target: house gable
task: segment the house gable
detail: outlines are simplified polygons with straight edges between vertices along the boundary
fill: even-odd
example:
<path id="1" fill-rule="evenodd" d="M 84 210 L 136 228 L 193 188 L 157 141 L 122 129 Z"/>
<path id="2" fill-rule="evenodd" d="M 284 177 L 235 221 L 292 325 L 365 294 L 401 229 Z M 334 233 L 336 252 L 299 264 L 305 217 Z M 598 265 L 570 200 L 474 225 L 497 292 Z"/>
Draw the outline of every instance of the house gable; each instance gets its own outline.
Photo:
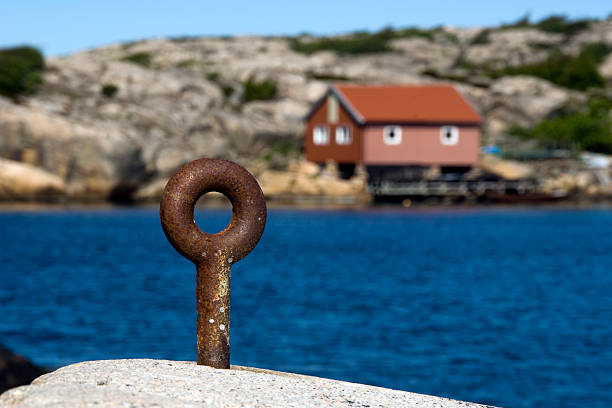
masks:
<path id="1" fill-rule="evenodd" d="M 322 163 L 328 160 L 333 160 L 339 163 L 357 163 L 361 161 L 362 150 L 361 125 L 349 108 L 334 92 L 328 91 L 323 97 L 319 99 L 306 117 L 304 145 L 307 160 L 315 162 Z M 330 113 L 330 103 L 337 106 L 332 108 Z M 319 131 L 318 127 L 322 129 L 323 136 Z M 326 144 L 321 142 L 327 138 Z"/>
<path id="2" fill-rule="evenodd" d="M 361 125 L 365 123 L 363 116 L 353 107 L 343 94 L 338 91 L 334 85 L 328 89 L 324 95 L 315 102 L 309 111 L 305 116 L 303 120 L 308 121 L 321 107 L 330 95 L 332 95 L 338 100 L 339 104 L 343 107 L 347 114 L 351 116 L 355 123 Z"/>

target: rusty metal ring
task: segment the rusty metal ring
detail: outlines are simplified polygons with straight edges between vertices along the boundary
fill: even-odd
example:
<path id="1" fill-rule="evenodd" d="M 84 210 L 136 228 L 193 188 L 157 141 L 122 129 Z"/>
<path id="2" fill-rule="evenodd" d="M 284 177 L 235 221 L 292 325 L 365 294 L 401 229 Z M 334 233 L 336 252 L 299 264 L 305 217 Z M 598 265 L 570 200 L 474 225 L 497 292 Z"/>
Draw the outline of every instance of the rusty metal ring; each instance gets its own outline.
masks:
<path id="1" fill-rule="evenodd" d="M 164 190 L 160 206 L 160 215 L 163 231 L 171 244 L 177 251 L 197 265 L 210 260 L 223 251 L 231 263 L 236 262 L 243 258 L 255 247 L 263 232 L 266 220 L 266 206 L 264 196 L 255 178 L 244 168 L 230 161 L 204 158 L 187 163 L 171 177 Z M 215 234 L 204 233 L 197 225 L 194 219 L 194 210 L 197 200 L 206 193 L 211 191 L 221 192 L 232 202 L 232 219 L 225 229 Z"/>

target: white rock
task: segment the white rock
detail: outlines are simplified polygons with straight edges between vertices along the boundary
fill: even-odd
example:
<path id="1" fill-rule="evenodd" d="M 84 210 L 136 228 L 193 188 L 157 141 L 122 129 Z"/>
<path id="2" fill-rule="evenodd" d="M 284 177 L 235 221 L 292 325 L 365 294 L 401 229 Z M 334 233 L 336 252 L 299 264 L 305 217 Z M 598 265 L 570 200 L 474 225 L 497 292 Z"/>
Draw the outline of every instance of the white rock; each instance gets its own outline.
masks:
<path id="1" fill-rule="evenodd" d="M 64 182 L 60 177 L 30 165 L 4 159 L 0 159 L 0 199 L 25 199 L 33 197 L 56 197 L 64 195 L 66 190 L 66 186 Z"/>
<path id="2" fill-rule="evenodd" d="M 532 126 L 544 119 L 552 112 L 565 104 L 573 94 L 569 91 L 554 85 L 546 80 L 525 76 L 502 77 L 493 83 L 490 89 L 488 100 L 483 112 L 490 123 L 496 121 L 502 124 L 503 128 L 515 124 L 523 126 Z M 500 131 L 503 129 L 488 129 L 495 131 Z"/>
<path id="3" fill-rule="evenodd" d="M 28 407 L 161 407 L 217 407 L 221 408 L 246 407 L 359 407 L 444 408 L 486 408 L 481 405 L 419 394 L 314 377 L 242 367 L 234 367 L 230 370 L 220 370 L 191 363 L 162 360 L 108 360 L 85 362 L 68 366 L 38 378 L 31 385 L 12 389 L 0 396 L 0 405 L 7 408 Z"/>
<path id="4" fill-rule="evenodd" d="M 599 67 L 599 71 L 601 75 L 605 78 L 609 80 L 612 79 L 612 53 L 610 53 Z"/>

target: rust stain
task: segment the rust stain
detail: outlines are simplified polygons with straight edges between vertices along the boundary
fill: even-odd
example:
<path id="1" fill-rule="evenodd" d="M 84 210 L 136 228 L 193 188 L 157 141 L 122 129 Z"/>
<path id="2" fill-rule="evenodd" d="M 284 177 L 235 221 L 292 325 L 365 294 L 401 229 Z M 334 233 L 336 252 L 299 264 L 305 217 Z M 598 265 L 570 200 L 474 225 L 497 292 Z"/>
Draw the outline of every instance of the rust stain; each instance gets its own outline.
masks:
<path id="1" fill-rule="evenodd" d="M 196 265 L 197 337 L 197 364 L 218 368 L 230 369 L 230 283 L 231 265 L 245 257 L 256 245 L 264 230 L 266 218 L 266 207 L 264 197 L 260 187 L 252 175 L 242 167 L 230 161 L 213 159 L 199 159 L 185 165 L 170 178 L 164 190 L 160 206 L 160 217 L 163 231 L 171 244 L 177 251 Z M 199 229 L 194 219 L 194 210 L 197 200 L 206 193 L 213 191 L 226 195 L 232 204 L 232 218 L 228 226 L 221 232 L 214 234 L 208 234 Z"/>

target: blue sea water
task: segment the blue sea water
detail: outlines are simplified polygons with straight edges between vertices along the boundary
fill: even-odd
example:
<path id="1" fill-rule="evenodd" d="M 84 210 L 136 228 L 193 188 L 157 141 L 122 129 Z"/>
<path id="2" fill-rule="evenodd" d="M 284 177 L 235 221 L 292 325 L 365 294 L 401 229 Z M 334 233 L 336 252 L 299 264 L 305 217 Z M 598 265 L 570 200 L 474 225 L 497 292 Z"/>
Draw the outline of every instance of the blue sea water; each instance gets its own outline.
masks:
<path id="1" fill-rule="evenodd" d="M 611 407 L 612 399 L 612 210 L 521 209 L 504 209 L 320 211 L 270 210 L 265 233 L 255 250 L 232 268 L 231 317 L 232 363 L 314 375 L 508 407 Z M 53 367 L 90 359 L 137 358 L 195 359 L 195 267 L 172 249 L 162 234 L 156 209 L 110 209 L 104 210 L 0 212 L 0 342 L 40 364 Z M 230 210 L 199 210 L 196 217 L 201 228 L 210 232 L 221 230 L 230 219 Z"/>

